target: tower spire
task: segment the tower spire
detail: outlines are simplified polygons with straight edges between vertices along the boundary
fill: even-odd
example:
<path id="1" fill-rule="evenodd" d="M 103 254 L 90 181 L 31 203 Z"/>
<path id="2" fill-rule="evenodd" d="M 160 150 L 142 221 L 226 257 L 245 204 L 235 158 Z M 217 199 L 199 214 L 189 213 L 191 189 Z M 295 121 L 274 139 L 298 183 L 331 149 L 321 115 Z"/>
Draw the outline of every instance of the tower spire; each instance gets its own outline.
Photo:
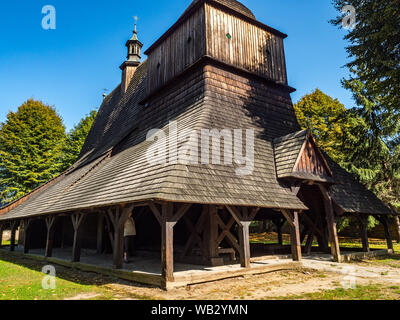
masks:
<path id="1" fill-rule="evenodd" d="M 120 67 L 122 71 L 122 79 L 121 88 L 123 91 L 125 93 L 134 74 L 141 61 L 141 51 L 143 44 L 138 40 L 137 23 L 138 17 L 134 17 L 135 22 L 134 26 L 133 35 L 131 39 L 126 42 L 127 52 L 128 50 L 127 59 Z"/>

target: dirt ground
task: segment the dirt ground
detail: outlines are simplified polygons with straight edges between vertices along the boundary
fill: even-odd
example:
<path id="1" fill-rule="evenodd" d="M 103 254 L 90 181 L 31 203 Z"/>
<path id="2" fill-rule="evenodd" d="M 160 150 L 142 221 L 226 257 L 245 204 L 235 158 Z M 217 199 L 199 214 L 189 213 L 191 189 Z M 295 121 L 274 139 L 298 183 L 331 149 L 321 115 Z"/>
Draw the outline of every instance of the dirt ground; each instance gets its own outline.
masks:
<path id="1" fill-rule="evenodd" d="M 192 285 L 187 287 L 175 289 L 167 292 L 160 289 L 125 283 L 112 283 L 105 285 L 106 289 L 111 291 L 115 299 L 129 299 L 180 300 L 238 300 L 243 299 L 254 300 L 284 298 L 290 296 L 295 296 L 327 290 L 342 288 L 349 274 L 346 268 L 351 267 L 354 273 L 356 286 L 373 285 L 377 284 L 386 286 L 400 283 L 400 268 L 366 262 L 359 262 L 343 266 L 332 263 L 322 263 L 320 270 L 306 268 L 290 271 L 277 272 L 259 275 L 254 275 L 203 284 Z"/>

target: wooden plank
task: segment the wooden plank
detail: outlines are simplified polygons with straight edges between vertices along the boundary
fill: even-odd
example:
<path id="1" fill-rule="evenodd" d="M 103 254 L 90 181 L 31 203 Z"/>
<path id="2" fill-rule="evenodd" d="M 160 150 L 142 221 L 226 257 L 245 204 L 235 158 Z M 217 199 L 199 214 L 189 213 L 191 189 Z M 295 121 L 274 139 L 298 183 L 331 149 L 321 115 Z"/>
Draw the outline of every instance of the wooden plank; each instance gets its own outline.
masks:
<path id="1" fill-rule="evenodd" d="M 103 252 L 103 246 L 104 228 L 104 216 L 103 214 L 99 214 L 98 216 L 97 231 L 97 244 L 96 242 L 97 251 L 96 249 L 97 254 L 102 254 Z"/>
<path id="2" fill-rule="evenodd" d="M 208 241 L 209 241 L 208 249 L 209 259 L 217 258 L 219 257 L 217 240 L 218 236 L 218 232 L 217 213 L 217 208 L 214 204 L 207 207 L 209 207 L 209 237 Z"/>
<path id="3" fill-rule="evenodd" d="M 123 265 L 124 237 L 123 239 L 124 233 L 124 225 L 128 218 L 132 213 L 134 205 L 130 205 L 125 207 L 124 206 L 111 209 L 111 218 L 114 224 L 114 239 L 113 262 L 113 267 L 116 269 L 122 269 Z"/>
<path id="4" fill-rule="evenodd" d="M 249 227 L 251 222 L 247 221 L 243 221 L 239 227 L 239 236 L 240 252 L 239 250 L 240 256 L 240 261 L 241 267 L 246 268 L 250 268 L 250 248 L 249 231 Z"/>
<path id="5" fill-rule="evenodd" d="M 311 230 L 308 232 L 307 239 L 304 252 L 306 253 L 304 254 L 310 255 L 311 253 L 314 237 L 314 231 Z"/>
<path id="6" fill-rule="evenodd" d="M 46 225 L 47 227 L 46 246 L 45 253 L 45 257 L 52 257 L 53 247 L 54 243 L 55 225 L 56 216 L 49 216 L 45 218 Z"/>
<path id="7" fill-rule="evenodd" d="M 369 242 L 368 237 L 368 215 L 357 215 L 357 217 L 359 221 L 359 228 L 361 240 L 362 242 L 363 252 L 370 252 Z"/>
<path id="8" fill-rule="evenodd" d="M 173 230 L 175 223 L 170 221 L 173 215 L 173 203 L 164 203 L 162 207 L 161 244 L 161 268 L 163 287 L 167 288 L 167 282 L 174 282 L 174 277 L 173 273 L 174 271 L 173 248 Z"/>
<path id="9" fill-rule="evenodd" d="M 31 220 L 29 219 L 25 219 L 23 223 L 24 227 L 24 254 L 25 254 L 29 253 L 30 237 L 31 230 L 30 229 Z"/>
<path id="10" fill-rule="evenodd" d="M 279 245 L 283 245 L 282 227 L 286 221 L 285 219 L 281 219 L 277 218 L 272 220 L 276 227 L 278 236 L 278 241 Z"/>
<path id="11" fill-rule="evenodd" d="M 154 203 L 150 202 L 149 205 L 149 207 L 153 213 L 157 220 L 160 224 L 161 225 L 163 221 L 162 220 L 162 216 L 159 210 Z"/>
<path id="12" fill-rule="evenodd" d="M 226 207 L 238 224 L 241 225 L 242 221 L 242 216 L 239 210 L 234 206 L 226 206 Z"/>
<path id="13" fill-rule="evenodd" d="M 334 261 L 341 262 L 340 248 L 339 243 L 337 232 L 332 200 L 328 193 L 327 189 L 323 185 L 319 185 L 319 187 L 323 196 L 327 222 L 329 237 L 331 244 L 331 251 Z"/>
<path id="14" fill-rule="evenodd" d="M 300 232 L 300 228 L 299 221 L 298 212 L 294 212 L 293 215 L 293 222 L 294 226 L 291 227 L 291 243 L 292 251 L 293 261 L 301 261 L 302 257 L 301 249 Z"/>
<path id="15" fill-rule="evenodd" d="M 393 250 L 393 254 L 394 253 L 394 249 L 392 236 L 391 234 L 389 220 L 387 216 L 377 216 L 377 219 L 380 221 L 384 228 L 385 236 L 387 243 L 387 247 L 389 250 Z"/>
<path id="16" fill-rule="evenodd" d="M 82 223 L 84 216 L 85 215 L 81 213 L 71 214 L 71 218 L 74 229 L 73 245 L 72 254 L 72 262 L 78 262 L 80 261 L 81 249 L 82 229 Z"/>
<path id="17" fill-rule="evenodd" d="M 19 222 L 15 220 L 11 222 L 11 232 L 10 247 L 10 251 L 13 252 L 15 251 L 16 229 L 18 228 Z"/>
<path id="18" fill-rule="evenodd" d="M 2 223 L 0 223 L 0 249 L 2 246 L 3 232 L 5 227 L 6 226 Z"/>
<path id="19" fill-rule="evenodd" d="M 175 223 L 179 222 L 179 221 L 188 211 L 192 206 L 192 204 L 182 204 L 178 211 L 175 213 L 171 220 L 171 222 L 175 222 Z"/>

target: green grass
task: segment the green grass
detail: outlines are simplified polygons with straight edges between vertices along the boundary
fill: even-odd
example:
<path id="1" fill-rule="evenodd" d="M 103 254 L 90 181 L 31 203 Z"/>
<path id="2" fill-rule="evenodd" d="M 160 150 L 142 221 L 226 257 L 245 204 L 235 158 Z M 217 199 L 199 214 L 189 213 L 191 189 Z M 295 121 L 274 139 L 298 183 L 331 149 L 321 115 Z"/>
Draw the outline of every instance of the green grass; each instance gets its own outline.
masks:
<path id="1" fill-rule="evenodd" d="M 300 295 L 295 295 L 284 297 L 280 297 L 276 299 L 283 300 L 400 300 L 400 292 L 399 287 L 395 286 L 388 287 L 381 285 L 368 285 L 366 286 L 361 286 L 354 289 L 347 289 L 339 288 L 332 290 L 325 290 L 317 292 Z"/>
<path id="2" fill-rule="evenodd" d="M 102 293 L 95 285 L 87 285 L 65 280 L 60 278 L 56 278 L 56 290 L 46 290 L 42 288 L 42 280 L 45 275 L 39 271 L 30 269 L 30 268 L 5 261 L 0 261 L 0 300 L 55 300 L 62 299 L 84 293 Z"/>

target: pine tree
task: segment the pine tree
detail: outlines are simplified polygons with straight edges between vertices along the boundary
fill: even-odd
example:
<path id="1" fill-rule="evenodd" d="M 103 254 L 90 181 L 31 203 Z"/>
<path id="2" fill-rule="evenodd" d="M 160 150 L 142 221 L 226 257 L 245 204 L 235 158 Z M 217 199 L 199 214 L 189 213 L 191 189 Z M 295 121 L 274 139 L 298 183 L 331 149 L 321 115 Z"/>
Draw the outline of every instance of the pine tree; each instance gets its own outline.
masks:
<path id="1" fill-rule="evenodd" d="M 60 173 L 62 166 L 62 149 L 65 139 L 65 128 L 60 117 L 54 108 L 37 101 L 30 99 L 20 106 L 16 112 L 10 112 L 7 116 L 7 121 L 0 124 L 0 173 L 1 195 L 0 202 L 6 203 L 16 199 L 31 191 Z"/>
<path id="2" fill-rule="evenodd" d="M 365 89 L 370 95 L 378 98 L 382 101 L 382 105 L 389 111 L 399 113 L 400 111 L 400 0 L 334 0 L 334 6 L 340 13 L 347 4 L 353 6 L 355 10 L 355 18 L 356 24 L 355 28 L 345 35 L 345 39 L 351 44 L 346 48 L 351 61 L 346 65 L 352 73 L 354 78 L 364 83 Z M 341 28 L 344 15 L 340 14 L 332 23 Z"/>
<path id="3" fill-rule="evenodd" d="M 97 111 L 93 109 L 90 114 L 85 117 L 68 133 L 65 145 L 63 149 L 64 154 L 63 161 L 63 169 L 67 170 L 66 169 L 73 165 L 79 156 L 80 153 L 86 138 L 94 122 L 97 115 Z"/>

